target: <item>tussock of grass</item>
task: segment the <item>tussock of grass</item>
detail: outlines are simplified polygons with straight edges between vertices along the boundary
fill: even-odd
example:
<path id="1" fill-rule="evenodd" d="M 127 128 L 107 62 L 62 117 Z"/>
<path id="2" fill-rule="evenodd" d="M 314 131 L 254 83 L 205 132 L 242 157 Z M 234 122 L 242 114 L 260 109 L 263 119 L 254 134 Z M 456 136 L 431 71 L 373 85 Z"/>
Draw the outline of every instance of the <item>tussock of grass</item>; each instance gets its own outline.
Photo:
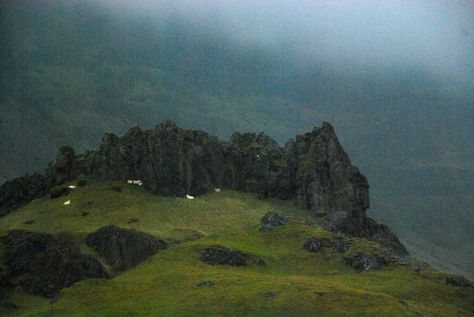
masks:
<path id="1" fill-rule="evenodd" d="M 379 271 L 359 273 L 342 263 L 342 255 L 329 248 L 313 254 L 303 249 L 304 240 L 313 236 L 334 238 L 334 234 L 315 226 L 306 225 L 308 220 L 315 221 L 307 212 L 297 209 L 291 201 L 259 200 L 254 195 L 230 191 L 208 194 L 191 201 L 181 198 L 167 198 L 150 195 L 141 188 L 114 182 L 89 181 L 87 186 L 73 190 L 68 196 L 56 199 L 42 198 L 0 219 L 0 233 L 10 229 L 23 229 L 50 233 L 69 232 L 80 242 L 84 251 L 92 253 L 83 243 L 85 235 L 105 225 L 113 224 L 126 228 L 133 228 L 163 237 L 171 242 L 170 247 L 131 270 L 118 275 L 109 280 L 92 279 L 81 281 L 62 291 L 56 302 L 52 303 L 42 298 L 16 291 L 10 300 L 21 307 L 16 315 L 29 316 L 295 316 L 453 316 L 474 316 L 474 295 L 472 291 L 445 286 L 443 274 L 429 270 L 418 273 L 407 267 L 389 266 Z M 199 261 L 199 253 L 202 248 L 216 244 L 236 249 L 265 260 L 265 267 L 253 264 L 243 267 L 213 266 Z M 293 224 L 275 228 L 270 232 L 260 232 L 259 226 L 260 219 L 268 210 L 287 214 L 293 220 Z M 351 252 L 361 251 L 377 253 L 383 251 L 378 244 L 364 240 L 355 239 Z M 212 287 L 197 286 L 202 281 L 212 281 Z M 110 191 L 111 186 L 123 186 L 122 192 Z M 63 206 L 64 200 L 71 200 L 71 206 Z M 80 214 L 85 211 L 91 212 L 87 217 Z M 128 223 L 132 217 L 139 222 Z M 28 220 L 35 220 L 32 224 L 24 224 Z"/>

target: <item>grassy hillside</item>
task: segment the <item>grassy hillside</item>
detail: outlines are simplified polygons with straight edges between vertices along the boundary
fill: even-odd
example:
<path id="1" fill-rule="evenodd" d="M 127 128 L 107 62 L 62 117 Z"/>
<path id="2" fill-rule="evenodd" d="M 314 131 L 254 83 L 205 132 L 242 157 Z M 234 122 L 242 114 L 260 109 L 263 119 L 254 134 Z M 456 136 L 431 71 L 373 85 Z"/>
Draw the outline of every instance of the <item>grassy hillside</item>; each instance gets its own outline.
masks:
<path id="1" fill-rule="evenodd" d="M 170 118 L 185 128 L 199 128 L 225 139 L 234 131 L 264 131 L 282 143 L 295 134 L 310 130 L 324 120 L 333 124 L 343 145 L 353 161 L 369 179 L 372 199 L 371 216 L 390 225 L 426 259 L 441 264 L 444 269 L 462 272 L 474 277 L 472 254 L 474 236 L 472 207 L 474 203 L 474 150 L 472 139 L 474 132 L 474 99 L 472 83 L 437 77 L 420 67 L 382 68 L 320 63 L 302 64 L 288 53 L 238 44 L 211 26 L 196 26 L 181 18 L 139 19 L 116 15 L 96 6 L 97 1 L 20 1 L 4 0 L 0 5 L 0 183 L 24 173 L 41 170 L 53 159 L 59 147 L 65 144 L 73 145 L 78 153 L 95 148 L 106 131 L 121 134 L 135 123 L 146 129 Z"/>
<path id="2" fill-rule="evenodd" d="M 307 252 L 301 246 L 309 236 L 331 237 L 335 235 L 320 228 L 308 212 L 295 208 L 292 201 L 262 200 L 250 194 L 227 191 L 205 195 L 194 200 L 159 197 L 146 193 L 141 187 L 113 182 L 89 181 L 88 185 L 58 199 L 42 198 L 0 219 L 0 234 L 9 229 L 21 229 L 49 233 L 67 232 L 72 234 L 85 252 L 94 253 L 84 245 L 85 235 L 104 225 L 114 224 L 126 228 L 135 228 L 166 239 L 171 246 L 131 270 L 116 275 L 110 280 L 92 279 L 81 281 L 62 291 L 57 299 L 53 301 L 25 294 L 17 289 L 11 300 L 19 306 L 18 316 L 199 316 L 449 316 L 474 316 L 474 293 L 469 290 L 444 285 L 445 275 L 429 269 L 416 272 L 410 267 L 389 266 L 377 271 L 360 273 L 342 263 L 341 254 L 329 249 L 316 253 Z M 199 260 L 199 250 L 210 245 L 223 245 L 257 256 L 266 262 L 265 266 L 251 265 L 239 268 L 205 264 Z M 259 232 L 260 217 L 268 211 L 276 211 L 288 215 L 295 224 L 279 227 L 268 233 Z M 377 250 L 378 246 L 372 242 L 357 239 L 353 248 Z M 123 188 L 122 193 L 110 189 L 117 185 Z M 65 200 L 71 200 L 71 206 L 62 205 Z M 207 281 L 211 282 L 204 287 L 197 284 Z M 130 224 L 131 217 L 139 221 Z"/>

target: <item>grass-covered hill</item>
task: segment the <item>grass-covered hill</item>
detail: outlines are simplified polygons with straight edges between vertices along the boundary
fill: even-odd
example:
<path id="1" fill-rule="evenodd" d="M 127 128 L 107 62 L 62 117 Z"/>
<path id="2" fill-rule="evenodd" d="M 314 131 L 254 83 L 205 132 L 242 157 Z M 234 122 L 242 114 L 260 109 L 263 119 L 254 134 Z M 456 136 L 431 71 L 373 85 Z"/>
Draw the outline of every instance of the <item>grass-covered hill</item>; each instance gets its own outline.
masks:
<path id="1" fill-rule="evenodd" d="M 51 299 L 24 293 L 21 287 L 13 289 L 2 308 L 2 313 L 14 316 L 265 316 L 474 316 L 474 289 L 446 285 L 446 275 L 410 259 L 405 265 L 389 264 L 373 271 L 360 271 L 345 263 L 344 259 L 359 253 L 380 256 L 387 251 L 376 243 L 361 239 L 347 237 L 351 247 L 342 253 L 332 248 L 324 248 L 315 253 L 302 248 L 309 237 L 337 239 L 343 236 L 323 230 L 309 212 L 296 208 L 293 202 L 268 199 L 258 199 L 255 195 L 226 190 L 207 194 L 192 200 L 151 195 L 137 185 L 88 179 L 86 186 L 74 188 L 69 194 L 53 199 L 46 197 L 36 200 L 0 219 L 0 235 L 4 235 L 10 230 L 18 229 L 61 236 L 69 235 L 80 245 L 81 251 L 100 259 L 110 272 L 110 279 L 85 279 L 61 290 L 58 296 Z M 85 244 L 86 236 L 100 228 L 112 224 L 122 228 L 135 229 L 165 240 L 169 246 L 135 267 L 123 272 L 114 272 L 103 257 Z M 260 261 L 248 261 L 246 266 L 211 265 L 202 261 L 202 250 L 217 245 L 236 250 Z M 261 219 L 269 210 L 287 217 L 289 223 L 261 231 Z M 71 205 L 63 205 L 69 200 Z"/>
<path id="2" fill-rule="evenodd" d="M 287 139 L 324 121 L 332 121 L 345 148 L 371 184 L 372 205 L 369 215 L 393 227 L 411 250 L 442 269 L 474 276 L 473 255 L 474 153 L 472 138 L 474 132 L 473 81 L 437 77 L 421 67 L 364 67 L 317 61 L 307 64 L 286 51 L 270 50 L 262 45 L 240 45 L 211 25 L 196 25 L 180 16 L 138 17 L 115 13 L 97 5 L 101 1 L 0 0 L 0 184 L 24 173 L 43 169 L 63 144 L 71 144 L 80 152 L 95 148 L 104 132 L 121 133 L 134 124 L 148 128 L 166 119 L 172 119 L 181 126 L 205 130 L 225 140 L 234 131 L 264 131 L 283 144 Z M 466 51 L 473 48 L 467 42 Z"/>

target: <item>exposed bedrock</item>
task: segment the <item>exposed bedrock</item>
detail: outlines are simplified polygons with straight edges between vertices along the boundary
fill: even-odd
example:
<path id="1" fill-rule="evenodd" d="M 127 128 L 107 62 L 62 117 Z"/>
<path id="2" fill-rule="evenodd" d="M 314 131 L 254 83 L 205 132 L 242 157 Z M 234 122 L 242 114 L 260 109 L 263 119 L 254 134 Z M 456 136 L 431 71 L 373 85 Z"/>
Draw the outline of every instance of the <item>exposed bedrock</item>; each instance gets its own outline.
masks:
<path id="1" fill-rule="evenodd" d="M 91 256 L 81 252 L 79 246 L 75 243 L 71 237 L 64 235 L 53 236 L 48 234 L 43 234 L 20 230 L 12 230 L 0 239 L 5 248 L 4 263 L 7 269 L 6 278 L 9 280 L 19 284 L 25 292 L 48 297 L 55 297 L 62 288 L 68 287 L 78 281 L 89 278 L 109 278 L 108 273 L 100 261 Z"/>
<path id="2" fill-rule="evenodd" d="M 156 254 L 159 250 L 167 248 L 167 243 L 163 240 L 157 238 L 149 234 L 140 231 L 124 229 L 111 225 L 102 228 L 88 235 L 86 239 L 86 244 L 93 249 L 100 255 L 105 258 L 108 264 L 116 271 L 122 271 L 129 270 L 145 260 Z"/>
<path id="3" fill-rule="evenodd" d="M 296 136 L 295 140 L 289 140 L 283 148 L 274 140 L 263 133 L 234 133 L 228 142 L 222 142 L 218 138 L 201 131 L 178 128 L 174 122 L 166 121 L 151 129 L 143 130 L 138 127 L 132 128 L 121 137 L 111 134 L 105 134 L 98 150 L 76 155 L 70 146 L 62 147 L 55 162 L 49 165 L 46 176 L 29 176 L 31 181 L 20 178 L 0 187 L 1 214 L 5 214 L 24 203 L 48 192 L 51 187 L 76 178 L 82 174 L 106 180 L 139 180 L 146 190 L 152 193 L 167 196 L 197 196 L 221 187 L 284 199 L 295 199 L 300 206 L 325 219 L 327 229 L 357 236 L 373 236 L 398 246 L 399 242 L 387 228 L 367 219 L 365 213 L 369 206 L 368 181 L 352 163 L 340 143 L 332 126 L 327 122 L 307 133 Z"/>

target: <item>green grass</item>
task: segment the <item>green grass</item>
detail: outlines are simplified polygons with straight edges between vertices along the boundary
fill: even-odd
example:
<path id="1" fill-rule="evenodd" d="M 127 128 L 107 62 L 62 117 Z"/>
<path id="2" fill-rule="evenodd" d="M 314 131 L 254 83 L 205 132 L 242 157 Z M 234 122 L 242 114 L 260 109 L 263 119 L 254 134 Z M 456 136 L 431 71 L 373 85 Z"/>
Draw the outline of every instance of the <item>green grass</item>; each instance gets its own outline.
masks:
<path id="1" fill-rule="evenodd" d="M 55 199 L 44 198 L 33 202 L 0 220 L 0 232 L 15 228 L 52 233 L 69 232 L 82 242 L 86 234 L 104 225 L 115 224 L 122 227 L 135 228 L 164 238 L 171 242 L 170 247 L 129 271 L 119 274 L 108 280 L 92 279 L 81 281 L 62 291 L 55 303 L 39 297 L 27 295 L 17 290 L 10 299 L 21 307 L 17 314 L 23 316 L 422 316 L 474 316 L 474 292 L 444 285 L 445 275 L 430 269 L 417 273 L 410 268 L 390 266 L 379 271 L 359 273 L 342 263 L 342 255 L 329 249 L 316 253 L 310 253 L 302 249 L 305 239 L 311 236 L 334 236 L 320 227 L 304 225 L 307 221 L 316 222 L 310 214 L 295 207 L 292 201 L 261 200 L 250 194 L 227 191 L 205 195 L 194 200 L 153 196 L 145 192 L 142 188 L 113 182 L 90 181 L 86 187 L 76 189 L 66 197 Z M 266 266 L 249 265 L 245 267 L 211 266 L 199 261 L 199 253 L 202 248 L 217 244 L 237 249 L 265 260 Z M 287 214 L 294 224 L 277 228 L 267 234 L 259 231 L 259 219 L 268 210 Z M 373 243 L 356 239 L 354 248 L 377 252 L 379 247 Z M 198 282 L 213 281 L 213 287 L 197 287 Z M 120 193 L 109 189 L 117 184 L 124 188 Z M 129 218 L 136 218 L 140 222 L 128 224 Z M 72 204 L 64 207 L 63 202 L 71 199 Z M 87 217 L 80 216 L 83 211 L 91 212 Z M 92 253 L 83 243 L 81 248 Z M 33 224 L 23 224 L 28 220 L 34 220 Z"/>

